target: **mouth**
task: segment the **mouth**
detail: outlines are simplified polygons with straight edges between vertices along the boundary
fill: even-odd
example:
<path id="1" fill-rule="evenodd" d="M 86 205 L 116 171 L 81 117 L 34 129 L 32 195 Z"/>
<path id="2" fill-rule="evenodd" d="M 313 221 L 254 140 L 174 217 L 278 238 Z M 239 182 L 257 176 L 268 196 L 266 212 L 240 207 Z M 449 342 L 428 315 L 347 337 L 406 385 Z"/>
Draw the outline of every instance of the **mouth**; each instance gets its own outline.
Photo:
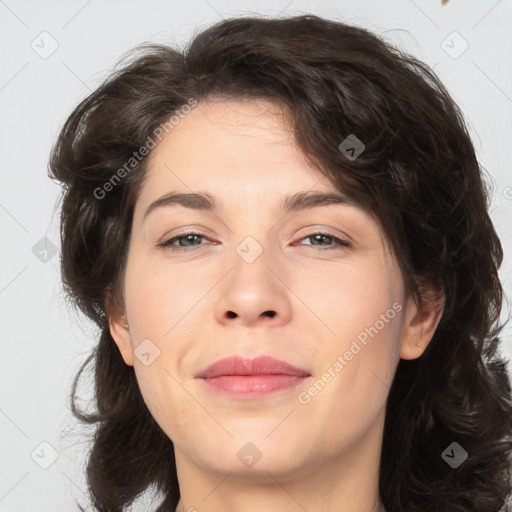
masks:
<path id="1" fill-rule="evenodd" d="M 235 398 L 259 398 L 292 388 L 296 388 L 312 375 L 307 370 L 296 367 L 284 361 L 267 356 L 261 356 L 251 359 L 238 356 L 232 356 L 217 361 L 196 375 L 207 387 L 211 391 Z"/>

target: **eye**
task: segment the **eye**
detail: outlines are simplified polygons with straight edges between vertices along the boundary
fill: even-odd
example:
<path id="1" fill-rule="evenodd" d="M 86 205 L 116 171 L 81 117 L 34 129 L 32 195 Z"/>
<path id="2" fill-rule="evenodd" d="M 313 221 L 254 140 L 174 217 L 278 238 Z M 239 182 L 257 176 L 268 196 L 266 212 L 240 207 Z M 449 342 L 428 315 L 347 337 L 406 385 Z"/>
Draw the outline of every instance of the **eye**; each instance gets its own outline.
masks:
<path id="1" fill-rule="evenodd" d="M 320 250 L 341 249 L 345 247 L 350 247 L 350 243 L 335 236 L 329 233 L 323 232 L 317 232 L 306 236 L 299 240 L 303 240 L 310 239 L 315 242 L 307 245 L 323 247 L 324 248 Z M 317 245 L 316 242 L 321 242 L 323 239 L 324 241 L 327 239 L 336 242 L 335 244 L 323 245 L 324 244 Z M 303 243 L 299 245 L 304 245 Z"/>
<path id="2" fill-rule="evenodd" d="M 199 246 L 204 244 L 198 243 L 194 243 L 198 240 L 208 238 L 205 234 L 197 232 L 187 232 L 175 236 L 159 243 L 158 247 L 174 252 L 193 251 Z M 310 239 L 313 243 L 299 245 L 309 245 L 311 246 L 324 247 L 320 250 L 341 249 L 345 247 L 350 247 L 350 243 L 335 236 L 329 233 L 323 232 L 316 232 L 299 239 L 304 240 Z M 336 243 L 326 245 L 321 242 L 327 241 L 325 240 L 334 242 Z M 174 244 L 178 241 L 178 245 Z"/>
<path id="3" fill-rule="evenodd" d="M 192 250 L 199 245 L 203 244 L 194 244 L 193 242 L 201 238 L 206 238 L 206 234 L 195 232 L 186 232 L 188 233 L 183 233 L 166 240 L 165 240 L 158 244 L 158 247 L 175 252 L 187 251 L 187 248 L 193 248 Z M 178 246 L 174 245 L 176 241 L 181 242 L 179 241 L 185 240 L 184 245 L 179 244 Z M 193 245 L 186 245 L 190 243 Z"/>

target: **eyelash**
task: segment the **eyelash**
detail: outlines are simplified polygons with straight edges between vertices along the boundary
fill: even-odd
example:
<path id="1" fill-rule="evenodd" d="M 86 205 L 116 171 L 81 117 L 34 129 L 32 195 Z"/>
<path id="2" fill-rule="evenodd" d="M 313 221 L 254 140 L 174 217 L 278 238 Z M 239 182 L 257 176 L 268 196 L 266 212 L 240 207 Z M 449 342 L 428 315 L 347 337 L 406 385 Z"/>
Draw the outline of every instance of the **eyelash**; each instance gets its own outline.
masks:
<path id="1" fill-rule="evenodd" d="M 173 246 L 171 244 L 179 239 L 188 237 L 189 236 L 198 236 L 207 239 L 207 235 L 199 232 L 192 232 L 192 231 L 177 235 L 164 241 L 156 245 L 161 248 L 173 252 L 193 251 L 205 244 L 200 244 L 196 246 L 183 247 Z M 350 246 L 350 243 L 326 232 L 315 232 L 299 239 L 302 240 L 316 236 L 324 236 L 330 238 L 339 244 L 337 245 L 329 246 L 319 250 L 326 250 L 343 249 Z M 316 246 L 310 244 L 311 248 Z"/>

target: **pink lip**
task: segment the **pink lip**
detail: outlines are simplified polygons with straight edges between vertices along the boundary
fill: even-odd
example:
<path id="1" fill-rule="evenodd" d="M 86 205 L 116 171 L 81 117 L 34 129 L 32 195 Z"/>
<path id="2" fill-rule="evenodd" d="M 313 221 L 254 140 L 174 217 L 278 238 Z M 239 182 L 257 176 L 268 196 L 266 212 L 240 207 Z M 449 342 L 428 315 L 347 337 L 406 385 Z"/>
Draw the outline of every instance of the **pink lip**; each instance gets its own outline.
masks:
<path id="1" fill-rule="evenodd" d="M 280 360 L 267 356 L 260 356 L 253 359 L 244 358 L 239 356 L 232 356 L 217 361 L 199 373 L 196 378 L 202 379 L 211 390 L 239 398 L 257 398 L 298 385 L 312 375 L 305 370 L 300 369 Z"/>

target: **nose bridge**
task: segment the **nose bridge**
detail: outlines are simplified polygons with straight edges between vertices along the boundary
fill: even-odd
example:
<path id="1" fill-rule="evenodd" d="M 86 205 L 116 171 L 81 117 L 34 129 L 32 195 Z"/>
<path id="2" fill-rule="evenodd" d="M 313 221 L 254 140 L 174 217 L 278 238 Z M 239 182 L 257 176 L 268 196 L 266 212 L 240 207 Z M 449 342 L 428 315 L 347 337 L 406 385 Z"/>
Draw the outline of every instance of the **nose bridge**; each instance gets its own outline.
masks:
<path id="1" fill-rule="evenodd" d="M 272 252 L 268 242 L 257 240 L 253 235 L 247 235 L 235 248 L 235 254 L 232 261 L 233 268 L 230 274 L 231 287 L 239 287 L 247 293 L 250 294 L 259 293 L 264 295 L 266 287 L 276 288 L 272 282 L 273 273 L 269 271 L 269 267 L 277 266 L 278 262 L 272 256 Z"/>
<path id="2" fill-rule="evenodd" d="M 247 235 L 236 247 L 235 252 L 245 264 L 250 265 L 259 259 L 264 261 L 268 261 L 269 245 L 268 240 L 262 243 L 261 237 L 259 241 L 251 235 Z M 261 257 L 265 253 L 262 259 Z"/>
<path id="3" fill-rule="evenodd" d="M 256 262 L 259 262 L 258 266 L 265 262 L 270 265 L 273 244 L 272 240 L 276 233 L 274 229 L 272 229 L 275 222 L 268 207 L 260 202 L 256 203 L 250 201 L 243 203 L 242 207 L 235 210 L 231 210 L 232 218 L 227 222 L 230 233 L 230 237 L 234 243 L 234 249 L 235 253 L 233 263 L 237 266 L 251 265 Z"/>

